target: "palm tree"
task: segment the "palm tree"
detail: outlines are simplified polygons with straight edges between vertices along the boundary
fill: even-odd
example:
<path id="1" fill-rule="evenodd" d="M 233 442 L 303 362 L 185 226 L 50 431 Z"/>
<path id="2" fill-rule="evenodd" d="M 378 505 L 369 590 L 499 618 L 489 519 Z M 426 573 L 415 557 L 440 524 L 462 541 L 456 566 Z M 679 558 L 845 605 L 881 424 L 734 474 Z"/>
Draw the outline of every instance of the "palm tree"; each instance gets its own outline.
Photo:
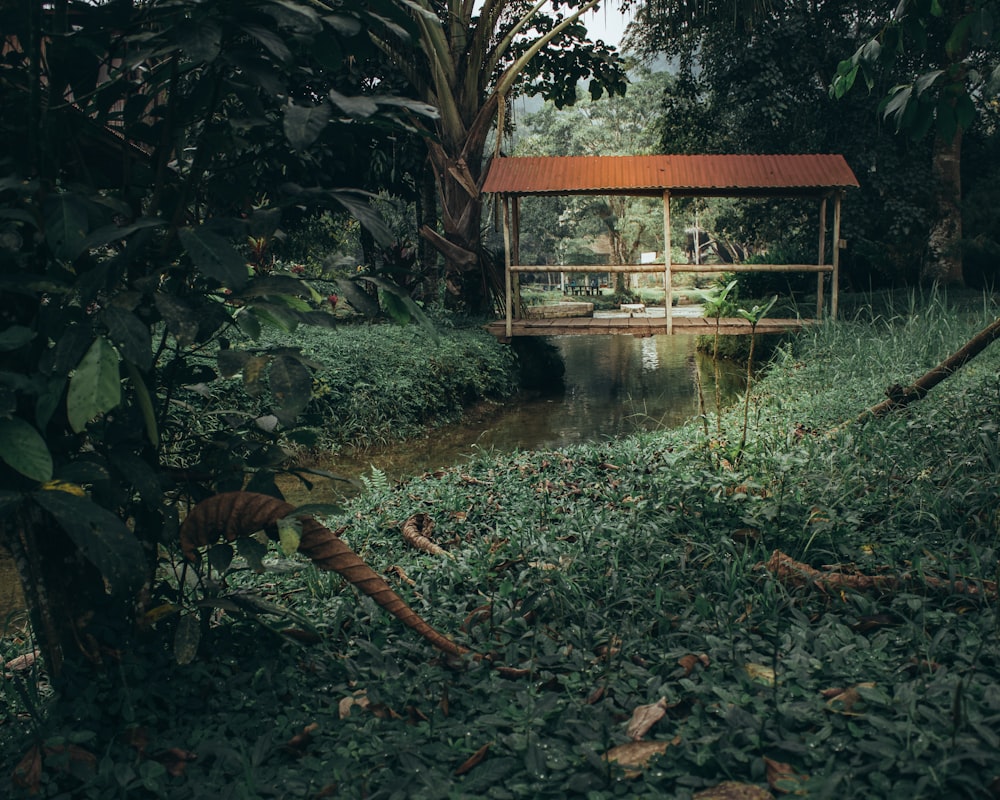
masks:
<path id="1" fill-rule="evenodd" d="M 418 33 L 419 50 L 408 46 L 399 28 L 387 27 L 372 35 L 376 43 L 404 75 L 421 100 L 437 108 L 440 116 L 432 123 L 418 122 L 423 128 L 440 200 L 443 234 L 424 224 L 420 232 L 445 258 L 444 278 L 452 305 L 463 304 L 469 311 L 486 312 L 502 284 L 502 272 L 480 256 L 482 187 L 486 171 L 486 144 L 499 114 L 498 128 L 503 128 L 502 111 L 512 90 L 526 76 L 529 65 L 543 77 L 531 90 L 572 104 L 578 80 L 591 77 L 591 95 L 599 96 L 603 91 L 624 93 L 625 78 L 614 49 L 585 40 L 586 31 L 578 21 L 585 12 L 596 8 L 600 0 L 587 0 L 563 18 L 544 12 L 545 0 L 530 4 L 520 0 L 485 0 L 481 6 L 471 0 L 414 0 L 410 5 Z M 544 51 L 553 42 L 561 42 L 563 46 Z M 540 65 L 559 69 L 538 70 Z"/>

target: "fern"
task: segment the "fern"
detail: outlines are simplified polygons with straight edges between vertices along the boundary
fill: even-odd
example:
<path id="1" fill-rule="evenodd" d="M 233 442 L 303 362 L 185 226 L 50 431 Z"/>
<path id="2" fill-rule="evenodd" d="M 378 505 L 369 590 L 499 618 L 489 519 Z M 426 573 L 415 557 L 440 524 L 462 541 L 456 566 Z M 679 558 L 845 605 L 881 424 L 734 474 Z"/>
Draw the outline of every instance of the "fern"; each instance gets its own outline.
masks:
<path id="1" fill-rule="evenodd" d="M 367 494 L 384 496 L 388 494 L 391 490 L 390 482 L 386 473 L 372 464 L 371 469 L 371 475 L 361 475 L 360 480 L 364 487 Z"/>

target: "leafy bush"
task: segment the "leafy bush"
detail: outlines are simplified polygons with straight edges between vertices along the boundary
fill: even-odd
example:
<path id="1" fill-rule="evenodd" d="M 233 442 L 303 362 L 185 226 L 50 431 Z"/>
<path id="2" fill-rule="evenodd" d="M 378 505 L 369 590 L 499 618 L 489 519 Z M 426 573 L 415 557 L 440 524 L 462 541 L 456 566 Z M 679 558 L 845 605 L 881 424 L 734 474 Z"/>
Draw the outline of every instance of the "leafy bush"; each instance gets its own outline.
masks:
<path id="1" fill-rule="evenodd" d="M 332 450 L 344 445 L 365 446 L 421 434 L 427 426 L 434 427 L 458 419 L 466 406 L 480 400 L 505 398 L 516 390 L 516 360 L 512 351 L 481 330 L 457 328 L 437 338 L 418 326 L 357 325 L 322 331 L 303 329 L 273 342 L 285 346 L 295 346 L 319 365 L 314 376 L 314 395 L 303 420 L 319 432 L 317 446 Z"/>

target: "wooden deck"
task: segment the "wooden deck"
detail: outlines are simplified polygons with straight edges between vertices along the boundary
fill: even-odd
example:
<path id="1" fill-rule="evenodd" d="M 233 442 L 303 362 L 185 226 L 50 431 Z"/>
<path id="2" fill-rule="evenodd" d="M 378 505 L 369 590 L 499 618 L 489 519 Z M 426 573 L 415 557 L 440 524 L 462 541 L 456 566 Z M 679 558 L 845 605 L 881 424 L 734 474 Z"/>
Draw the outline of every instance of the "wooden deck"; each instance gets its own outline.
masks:
<path id="1" fill-rule="evenodd" d="M 589 335 L 629 335 L 644 337 L 667 334 L 667 320 L 663 317 L 621 315 L 601 318 L 587 317 L 513 320 L 512 325 L 512 337 L 535 336 Z M 693 317 L 674 317 L 672 321 L 673 335 L 689 335 L 714 334 L 716 330 L 715 318 Z M 758 334 L 793 332 L 818 321 L 810 319 L 788 319 L 774 318 L 761 320 L 756 329 Z M 722 318 L 719 322 L 719 334 L 724 335 L 750 334 L 751 324 L 742 318 Z M 499 320 L 486 325 L 487 330 L 502 341 L 507 341 L 505 321 Z"/>

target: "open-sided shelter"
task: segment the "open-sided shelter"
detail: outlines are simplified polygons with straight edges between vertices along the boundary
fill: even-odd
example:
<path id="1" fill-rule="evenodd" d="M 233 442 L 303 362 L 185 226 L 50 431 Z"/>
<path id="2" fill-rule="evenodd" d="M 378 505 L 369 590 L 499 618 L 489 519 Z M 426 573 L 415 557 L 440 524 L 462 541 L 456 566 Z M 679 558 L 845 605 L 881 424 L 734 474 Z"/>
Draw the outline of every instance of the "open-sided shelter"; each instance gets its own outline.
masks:
<path id="1" fill-rule="evenodd" d="M 514 274 L 545 271 L 590 272 L 664 273 L 666 333 L 672 333 L 671 291 L 674 272 L 727 272 L 748 271 L 815 272 L 817 276 L 817 317 L 824 311 L 824 274 L 831 273 L 831 314 L 836 316 L 838 299 L 841 204 L 845 189 L 859 186 L 856 177 L 840 154 L 800 154 L 792 155 L 667 155 L 536 157 L 502 157 L 492 160 L 482 191 L 498 195 L 502 203 L 505 250 L 506 337 L 512 336 Z M 544 267 L 519 264 L 520 197 L 569 194 L 663 197 L 663 263 L 614 265 L 564 265 Z M 819 203 L 818 258 L 815 264 L 671 264 L 670 201 L 672 197 L 784 197 L 815 198 Z M 832 257 L 826 262 L 828 201 L 833 201 Z"/>

